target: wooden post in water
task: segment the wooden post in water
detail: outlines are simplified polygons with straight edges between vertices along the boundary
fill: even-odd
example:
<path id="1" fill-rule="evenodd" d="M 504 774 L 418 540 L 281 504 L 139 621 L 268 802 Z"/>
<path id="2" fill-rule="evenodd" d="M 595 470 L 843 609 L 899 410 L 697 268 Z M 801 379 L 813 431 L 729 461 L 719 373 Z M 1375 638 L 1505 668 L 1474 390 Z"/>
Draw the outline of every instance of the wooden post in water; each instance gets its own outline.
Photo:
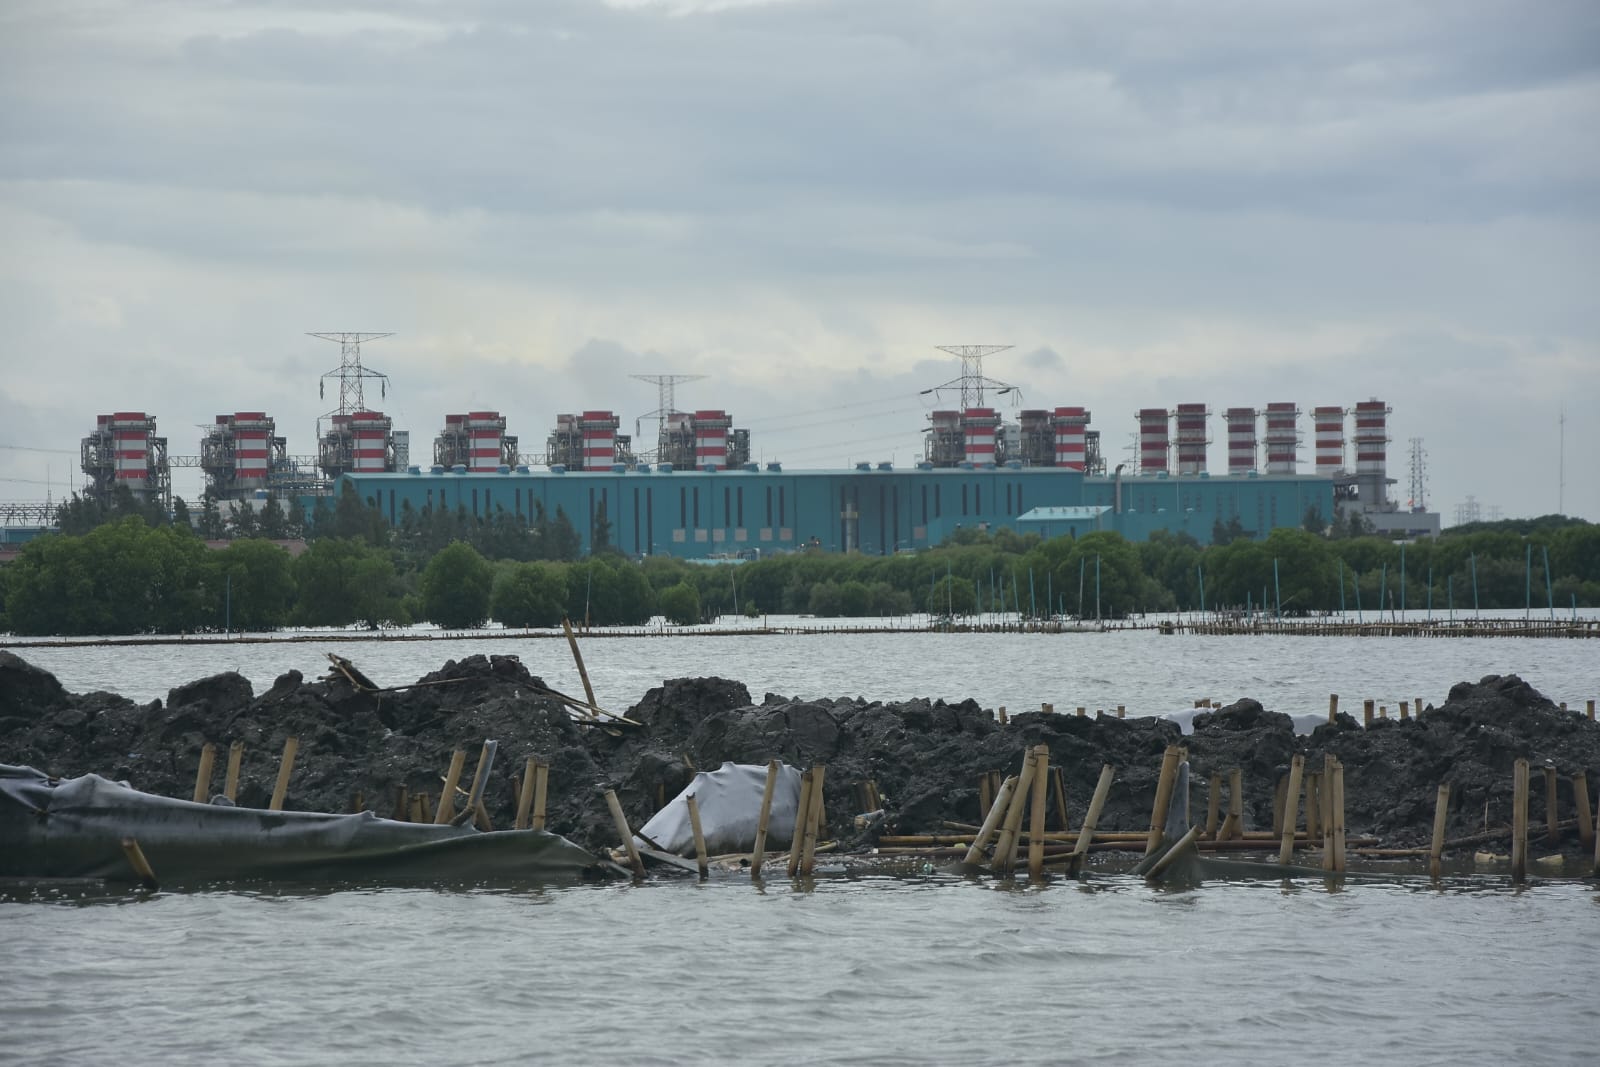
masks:
<path id="1" fill-rule="evenodd" d="M 1048 745 L 1042 744 L 1036 746 L 1036 766 L 1031 800 L 1030 839 L 1028 853 L 1029 878 L 1040 879 L 1043 873 L 1046 817 L 1048 813 L 1048 795 L 1051 782 Z"/>
<path id="2" fill-rule="evenodd" d="M 440 801 L 434 819 L 436 825 L 449 823 L 454 813 L 454 795 L 457 791 L 466 756 L 465 750 L 456 749 L 453 753 L 443 785 Z"/>
<path id="3" fill-rule="evenodd" d="M 803 876 L 809 877 L 813 874 L 815 852 L 825 817 L 825 765 L 817 764 L 812 768 L 813 782 L 809 816 L 807 820 L 802 857 L 799 872 Z"/>
<path id="4" fill-rule="evenodd" d="M 1527 854 L 1529 764 L 1526 759 L 1518 759 L 1514 765 L 1514 781 L 1513 792 L 1511 874 L 1513 882 L 1519 884 L 1526 880 Z"/>
<path id="5" fill-rule="evenodd" d="M 1545 765 L 1543 772 L 1546 800 L 1547 841 L 1552 845 L 1559 844 L 1560 834 L 1557 806 L 1558 782 L 1555 767 Z"/>
<path id="6" fill-rule="evenodd" d="M 1442 854 L 1445 837 L 1448 809 L 1451 786 L 1447 781 L 1438 787 L 1432 840 L 1430 851 L 1430 876 L 1436 881 L 1442 876 Z"/>
<path id="7" fill-rule="evenodd" d="M 549 769 L 548 762 L 541 760 L 537 767 L 534 790 L 534 803 L 530 823 L 530 829 L 541 831 L 546 829 L 546 815 Z"/>
<path id="8" fill-rule="evenodd" d="M 1596 717 L 1596 701 L 1593 699 L 1588 699 L 1586 705 L 1586 712 L 1587 718 L 1591 721 L 1595 721 Z"/>
<path id="9" fill-rule="evenodd" d="M 760 872 L 764 857 L 769 829 L 771 807 L 780 770 L 779 760 L 772 759 L 768 761 L 766 778 L 759 816 L 757 832 L 750 860 L 752 880 L 759 878 Z"/>
<path id="10" fill-rule="evenodd" d="M 1081 705 L 1076 707 L 1076 717 L 1086 717 L 1086 706 Z"/>
<path id="11" fill-rule="evenodd" d="M 1108 764 L 1103 766 L 1088 810 L 1084 818 L 1080 833 L 1072 855 L 1071 868 L 1073 873 L 1077 873 L 1092 841 L 1096 826 L 1109 793 L 1115 771 L 1112 765 Z"/>
<path id="12" fill-rule="evenodd" d="M 1328 722 L 1331 724 L 1336 722 L 1339 698 L 1338 694 L 1329 694 Z"/>
<path id="13" fill-rule="evenodd" d="M 517 800 L 517 810 L 514 825 L 515 830 L 528 830 L 537 774 L 538 760 L 531 756 L 526 758 L 524 774 L 521 780 L 521 786 Z"/>
<path id="14" fill-rule="evenodd" d="M 1285 819 L 1285 814 L 1289 781 L 1286 775 L 1278 778 L 1275 784 L 1274 791 L 1272 834 L 1276 835 L 1281 834 Z"/>
<path id="15" fill-rule="evenodd" d="M 987 813 L 983 823 L 964 858 L 964 862 L 969 865 L 976 865 L 981 862 L 983 849 L 996 830 L 1007 811 L 1012 794 L 1018 782 L 1017 776 L 1010 776 L 1003 781 Z"/>
<path id="16" fill-rule="evenodd" d="M 787 869 L 788 876 L 794 878 L 799 872 L 805 827 L 811 806 L 811 795 L 813 787 L 813 772 L 809 769 L 802 773 L 801 793 L 796 810 L 794 829 L 792 833 Z"/>
<path id="17" fill-rule="evenodd" d="M 686 804 L 689 816 L 695 847 L 699 877 L 703 880 L 708 877 L 708 859 L 697 802 L 694 794 L 688 794 L 686 798 Z"/>
<path id="18" fill-rule="evenodd" d="M 139 879 L 141 886 L 152 893 L 160 888 L 152 868 L 135 838 L 126 837 L 121 840 L 121 847 L 127 860 Z"/>
<path id="19" fill-rule="evenodd" d="M 1121 719 L 1125 718 L 1126 710 L 1124 704 L 1117 704 L 1117 718 Z M 1593 701 L 1590 702 L 1591 712 L 1590 718 L 1593 719 Z"/>
<path id="20" fill-rule="evenodd" d="M 1168 746 L 1165 751 L 1159 774 L 1145 854 L 1150 855 L 1157 850 L 1163 839 L 1164 828 L 1176 779 L 1179 762 L 1179 746 Z"/>
<path id="21" fill-rule="evenodd" d="M 1304 755 L 1297 753 L 1293 757 L 1287 783 L 1286 800 L 1281 831 L 1282 835 L 1279 859 L 1280 865 L 1288 865 L 1292 860 L 1304 763 Z"/>
<path id="22" fill-rule="evenodd" d="M 1416 697 L 1413 702 L 1413 707 L 1416 715 L 1420 718 L 1424 707 L 1423 703 L 1420 697 Z"/>
<path id="23" fill-rule="evenodd" d="M 605 798 L 633 871 L 637 878 L 643 878 L 645 873 L 641 857 L 634 843 L 632 833 L 614 790 L 607 789 L 604 794 Z"/>
<path id="24" fill-rule="evenodd" d="M 215 743 L 207 742 L 202 747 L 198 765 L 195 785 L 192 799 L 196 803 L 206 803 L 209 799 L 210 784 L 212 778 L 216 752 Z"/>
<path id="25" fill-rule="evenodd" d="M 1580 769 L 1572 778 L 1575 805 L 1577 809 L 1577 819 L 1579 836 L 1581 844 L 1586 847 L 1594 843 L 1594 826 L 1590 807 L 1586 776 L 1586 771 Z"/>
<path id="26" fill-rule="evenodd" d="M 1408 701 L 1402 700 L 1399 704 L 1399 716 L 1402 721 L 1410 720 L 1410 706 Z"/>
<path id="27" fill-rule="evenodd" d="M 1242 768 L 1232 768 L 1229 772 L 1229 805 L 1228 812 L 1217 835 L 1217 840 L 1227 840 L 1242 837 L 1242 803 L 1243 799 Z"/>
<path id="28" fill-rule="evenodd" d="M 1221 775 L 1214 772 L 1209 776 L 1208 787 L 1208 793 L 1207 816 L 1205 830 L 1206 837 L 1211 840 L 1216 840 L 1219 826 L 1221 783 Z"/>
<path id="29" fill-rule="evenodd" d="M 1375 700 L 1366 698 L 1363 702 L 1363 716 L 1364 726 L 1370 727 L 1374 720 Z"/>
<path id="30" fill-rule="evenodd" d="M 1331 754 L 1326 754 L 1320 792 L 1320 817 L 1323 833 L 1323 869 L 1330 873 L 1334 871 L 1335 853 L 1333 838 L 1334 758 Z"/>
<path id="31" fill-rule="evenodd" d="M 1036 771 L 1037 757 L 1035 749 L 1029 749 L 1026 753 L 1017 785 L 1010 799 L 1000 835 L 996 845 L 992 867 L 996 873 L 1007 873 L 1012 869 L 1023 815 L 1031 792 Z"/>
<path id="32" fill-rule="evenodd" d="M 277 811 L 282 809 L 298 748 L 298 737 L 293 736 L 286 738 L 276 783 L 269 804 L 269 810 Z"/>
<path id="33" fill-rule="evenodd" d="M 564 631 L 591 710 L 591 714 L 595 714 L 596 698 L 569 620 L 564 617 L 562 622 Z"/>
<path id="34" fill-rule="evenodd" d="M 1050 768 L 1051 782 L 1051 789 L 1060 830 L 1064 832 L 1070 830 L 1069 817 L 1065 793 L 1064 769 L 1059 765 L 1055 765 Z"/>
<path id="35" fill-rule="evenodd" d="M 236 802 L 244 748 L 243 741 L 235 740 L 230 745 L 228 762 L 225 779 L 224 794 L 229 801 Z"/>
<path id="36" fill-rule="evenodd" d="M 1003 726 L 1008 724 L 1008 720 L 1006 708 L 1005 706 L 999 706 L 997 710 L 997 715 L 999 723 Z"/>
<path id="37" fill-rule="evenodd" d="M 1334 830 L 1334 844 L 1336 871 L 1342 875 L 1346 870 L 1345 794 L 1342 763 L 1335 759 L 1333 774 L 1334 778 L 1334 803 L 1333 808 Z"/>

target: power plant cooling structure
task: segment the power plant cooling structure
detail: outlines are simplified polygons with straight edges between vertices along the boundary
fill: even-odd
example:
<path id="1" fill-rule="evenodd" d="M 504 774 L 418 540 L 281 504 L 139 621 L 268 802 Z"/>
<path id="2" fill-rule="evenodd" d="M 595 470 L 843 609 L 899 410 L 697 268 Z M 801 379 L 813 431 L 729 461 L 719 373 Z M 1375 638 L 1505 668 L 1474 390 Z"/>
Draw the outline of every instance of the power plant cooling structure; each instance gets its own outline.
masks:
<path id="1" fill-rule="evenodd" d="M 318 465 L 331 480 L 345 473 L 394 472 L 397 468 L 397 443 L 390 418 L 379 411 L 358 411 L 345 414 L 334 414 L 329 417 L 329 427 L 319 442 Z"/>
<path id="2" fill-rule="evenodd" d="M 997 451 L 997 435 L 1001 421 L 999 414 L 992 408 L 982 407 L 967 408 L 963 414 L 964 460 L 977 468 L 994 467 L 1000 457 Z"/>
<path id="3" fill-rule="evenodd" d="M 1141 475 L 1158 475 L 1167 473 L 1169 466 L 1169 414 L 1166 408 L 1146 408 L 1138 410 L 1139 431 L 1138 470 Z"/>
<path id="4" fill-rule="evenodd" d="M 169 507 L 170 489 L 170 472 L 165 438 L 157 436 L 156 419 L 141 412 L 121 412 L 98 416 L 94 431 L 81 440 L 81 467 L 90 480 L 85 493 L 102 503 L 109 502 L 117 486 L 125 487 L 140 502 L 155 501 Z"/>
<path id="5" fill-rule="evenodd" d="M 1227 429 L 1228 451 L 1227 474 L 1232 475 L 1244 475 L 1256 468 L 1257 439 L 1256 428 L 1257 411 L 1250 407 L 1230 407 L 1223 413 Z"/>
<path id="6" fill-rule="evenodd" d="M 1197 475 L 1206 471 L 1208 438 L 1207 433 L 1207 423 L 1211 413 L 1204 403 L 1180 403 L 1174 412 L 1177 471 L 1179 475 Z"/>
<path id="7" fill-rule="evenodd" d="M 267 489 L 274 471 L 284 471 L 288 467 L 285 438 L 275 434 L 275 421 L 264 412 L 237 412 L 217 416 L 200 443 L 200 465 L 206 476 L 208 494 L 216 500 L 237 500 L 249 498 L 258 490 Z"/>
<path id="8" fill-rule="evenodd" d="M 1274 402 L 1268 404 L 1265 410 L 1265 426 L 1266 474 L 1296 474 L 1298 449 L 1301 440 L 1298 424 L 1301 411 L 1293 402 Z"/>
<path id="9" fill-rule="evenodd" d="M 1091 419 L 1090 413 L 1083 406 L 1056 407 L 1054 412 L 1055 444 L 1054 466 L 1085 472 L 1088 466 L 1087 427 Z"/>
<path id="10" fill-rule="evenodd" d="M 1338 475 L 1344 471 L 1344 423 L 1345 409 L 1337 406 L 1320 406 L 1313 409 L 1313 418 L 1315 429 L 1315 473 L 1328 476 Z"/>
<path id="11" fill-rule="evenodd" d="M 507 419 L 497 412 L 481 411 L 464 414 L 446 414 L 444 428 L 434 443 L 434 463 L 445 468 L 464 467 L 471 472 L 494 472 L 503 467 L 514 467 L 517 462 L 517 437 L 506 435 Z"/>
<path id="12" fill-rule="evenodd" d="M 1354 420 L 1354 435 L 1355 473 L 1358 498 L 1365 507 L 1385 507 L 1387 503 L 1386 446 L 1390 439 L 1387 430 L 1387 419 L 1392 409 L 1383 401 L 1372 399 L 1358 403 L 1353 410 Z"/>

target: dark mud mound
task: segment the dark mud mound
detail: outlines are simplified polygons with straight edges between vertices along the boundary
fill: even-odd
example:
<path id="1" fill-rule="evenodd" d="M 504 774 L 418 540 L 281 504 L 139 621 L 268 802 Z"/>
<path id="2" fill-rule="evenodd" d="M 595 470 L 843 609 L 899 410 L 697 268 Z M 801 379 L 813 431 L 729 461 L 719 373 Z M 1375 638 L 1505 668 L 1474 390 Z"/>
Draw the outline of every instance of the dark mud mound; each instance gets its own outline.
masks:
<path id="1" fill-rule="evenodd" d="M 592 848 L 616 843 L 601 792 L 614 787 L 632 824 L 639 826 L 702 770 L 730 761 L 828 765 L 827 814 L 833 833 L 849 842 L 866 780 L 875 783 L 885 813 L 878 829 L 923 834 L 980 820 L 979 783 L 985 772 L 1017 773 L 1027 747 L 1044 743 L 1062 774 L 1066 803 L 1074 824 L 1082 817 L 1103 763 L 1118 768 L 1101 829 L 1146 829 L 1162 755 L 1168 744 L 1186 744 L 1193 769 L 1192 816 L 1203 821 L 1208 775 L 1243 771 L 1246 829 L 1271 828 L 1274 786 L 1298 751 L 1314 770 L 1330 752 L 1346 765 L 1347 829 L 1399 845 L 1424 841 L 1430 832 L 1436 787 L 1452 782 L 1451 838 L 1509 823 L 1513 761 L 1522 758 L 1558 769 L 1562 817 L 1572 817 L 1570 775 L 1600 768 L 1600 726 L 1559 709 L 1515 676 L 1455 686 L 1443 703 L 1408 721 L 1384 720 L 1365 730 L 1347 716 L 1298 738 L 1288 717 L 1247 699 L 1195 718 L 1191 737 L 1163 719 L 1023 713 L 1002 726 L 977 702 L 918 699 L 895 703 L 768 696 L 756 705 L 742 683 L 718 678 L 675 679 L 651 690 L 627 713 L 639 726 L 580 724 L 514 656 L 474 656 L 450 662 L 403 691 L 367 692 L 340 675 L 309 681 L 291 671 L 259 695 L 236 673 L 178 685 L 165 699 L 141 706 L 109 693 L 67 694 L 52 676 L 0 651 L 0 759 L 70 776 L 92 771 L 165 795 L 190 796 L 202 743 L 218 743 L 217 791 L 229 741 L 246 745 L 239 803 L 266 805 L 286 737 L 300 739 L 287 808 L 342 812 L 356 803 L 393 816 L 400 791 L 437 793 L 454 749 L 467 751 L 466 786 L 484 738 L 499 741 L 499 757 L 485 800 L 495 826 L 510 826 L 516 813 L 512 783 L 530 757 L 551 763 L 547 828 Z M 1542 813 L 1544 777 L 1535 770 L 1531 808 Z"/>

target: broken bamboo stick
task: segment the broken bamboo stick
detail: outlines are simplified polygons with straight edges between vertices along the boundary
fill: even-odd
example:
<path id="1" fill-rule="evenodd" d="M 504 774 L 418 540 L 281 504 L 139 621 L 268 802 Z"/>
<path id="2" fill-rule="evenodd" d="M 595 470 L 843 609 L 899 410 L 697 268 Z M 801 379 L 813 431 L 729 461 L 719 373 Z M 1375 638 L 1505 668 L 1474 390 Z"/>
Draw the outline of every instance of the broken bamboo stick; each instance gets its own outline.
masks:
<path id="1" fill-rule="evenodd" d="M 792 834 L 787 869 L 788 877 L 793 878 L 798 875 L 803 848 L 804 830 L 811 804 L 811 795 L 813 787 L 813 780 L 812 770 L 802 771 L 800 799 L 796 809 L 794 830 Z"/>
<path id="2" fill-rule="evenodd" d="M 633 835 L 614 790 L 607 789 L 604 794 L 606 801 L 623 844 L 635 877 L 643 879 L 645 873 L 641 857 L 633 840 Z"/>
<path id="3" fill-rule="evenodd" d="M 1029 876 L 1032 880 L 1043 877 L 1044 846 L 1044 835 L 1046 823 L 1048 796 L 1051 783 L 1048 745 L 1041 744 L 1036 747 L 1036 766 L 1031 800 L 1030 840 L 1028 856 Z"/>
<path id="4" fill-rule="evenodd" d="M 814 860 L 820 831 L 824 821 L 825 811 L 825 765 L 819 764 L 813 766 L 813 778 L 810 811 L 806 826 L 806 831 L 799 873 L 804 877 L 810 877 L 814 870 Z"/>
<path id="5" fill-rule="evenodd" d="M 290 736 L 285 741 L 276 783 L 269 804 L 269 810 L 278 811 L 282 809 L 298 748 L 298 737 Z"/>
<path id="6" fill-rule="evenodd" d="M 1448 809 L 1451 786 L 1447 781 L 1438 787 L 1430 855 L 1430 876 L 1436 881 L 1442 876 L 1442 856 L 1445 838 Z"/>
<path id="7" fill-rule="evenodd" d="M 235 740 L 230 744 L 227 768 L 225 777 L 224 796 L 231 802 L 236 802 L 241 770 L 244 744 L 241 740 Z"/>
<path id="8" fill-rule="evenodd" d="M 443 782 L 443 787 L 438 807 L 434 819 L 434 824 L 441 825 L 449 823 L 454 814 L 454 796 L 459 786 L 459 781 L 464 765 L 466 754 L 464 750 L 456 749 L 453 753 L 448 770 Z"/>
<path id="9" fill-rule="evenodd" d="M 538 764 L 536 772 L 533 810 L 530 820 L 530 829 L 541 831 L 546 830 L 546 817 L 548 784 L 550 764 L 542 759 Z"/>
<path id="10" fill-rule="evenodd" d="M 1085 815 L 1081 829 L 1073 853 L 1072 870 L 1075 874 L 1081 864 L 1082 857 L 1087 851 L 1093 839 L 1096 825 L 1104 807 L 1115 772 L 1113 765 L 1105 764 L 1102 768 L 1089 808 Z"/>
<path id="11" fill-rule="evenodd" d="M 527 830 L 529 826 L 538 762 L 536 758 L 530 756 L 525 759 L 525 767 L 517 802 L 517 809 L 514 825 L 515 830 Z"/>
<path id="12" fill-rule="evenodd" d="M 1147 841 L 1146 856 L 1157 850 L 1163 838 L 1164 827 L 1176 779 L 1179 760 L 1179 746 L 1168 746 L 1165 751 L 1159 775 Z"/>
<path id="13" fill-rule="evenodd" d="M 759 816 L 757 832 L 750 860 L 751 875 L 753 880 L 758 878 L 763 861 L 769 828 L 771 807 L 780 770 L 780 765 L 776 758 L 768 761 L 766 779 Z"/>
<path id="14" fill-rule="evenodd" d="M 964 862 L 969 865 L 976 865 L 981 862 L 983 851 L 1007 810 L 1012 793 L 1019 780 L 1015 775 L 1006 778 L 1001 784 L 990 807 L 983 824 L 972 839 L 971 844 L 966 853 Z"/>
<path id="15" fill-rule="evenodd" d="M 205 742 L 201 749 L 192 800 L 196 803 L 204 803 L 208 800 L 216 753 L 216 745 L 211 742 Z"/>
<path id="16" fill-rule="evenodd" d="M 686 802 L 696 854 L 696 858 L 699 876 L 703 881 L 708 875 L 708 863 L 706 847 L 696 797 L 693 793 L 686 795 Z"/>
<path id="17" fill-rule="evenodd" d="M 1282 824 L 1282 839 L 1279 862 L 1283 865 L 1288 865 L 1292 858 L 1292 852 L 1295 838 L 1304 762 L 1304 754 L 1296 753 L 1292 759 L 1285 794 L 1285 802 Z"/>
<path id="18" fill-rule="evenodd" d="M 149 862 L 135 838 L 125 836 L 121 841 L 121 849 L 144 889 L 155 893 L 159 888 L 159 884 Z"/>
<path id="19" fill-rule="evenodd" d="M 563 616 L 562 625 L 584 689 L 590 709 L 596 708 L 597 704 L 596 698 L 574 634 L 569 620 Z"/>
<path id="20" fill-rule="evenodd" d="M 1013 791 L 994 853 L 992 868 L 996 873 L 1007 873 L 1012 869 L 1023 815 L 1032 787 L 1037 762 L 1035 750 L 1030 749 L 1026 752 L 1017 787 Z"/>

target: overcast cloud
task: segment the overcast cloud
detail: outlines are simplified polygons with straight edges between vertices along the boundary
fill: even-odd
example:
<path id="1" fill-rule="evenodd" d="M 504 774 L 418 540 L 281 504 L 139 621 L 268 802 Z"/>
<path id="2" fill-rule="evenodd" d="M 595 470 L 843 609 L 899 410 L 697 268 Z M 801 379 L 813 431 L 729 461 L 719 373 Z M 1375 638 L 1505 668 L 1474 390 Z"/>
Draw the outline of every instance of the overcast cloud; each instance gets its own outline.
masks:
<path id="1" fill-rule="evenodd" d="M 1390 466 L 1404 502 L 1411 437 L 1429 451 L 1430 504 L 1450 521 L 1468 495 L 1511 516 L 1565 510 L 1600 521 L 1600 7 L 1591 0 L 1451 3 L 804 0 L 306 3 L 12 0 L 0 10 L 0 501 L 40 499 L 78 486 L 77 442 L 103 411 L 154 412 L 175 456 L 198 454 L 199 429 L 223 411 L 267 409 L 297 455 L 313 452 L 319 377 L 340 354 L 305 331 L 395 330 L 365 356 L 394 386 L 382 405 L 425 455 L 447 412 L 497 407 L 533 453 L 561 411 L 611 407 L 630 430 L 657 395 L 629 374 L 704 373 L 679 393 L 679 407 L 725 407 L 763 458 L 802 468 L 917 457 L 931 387 L 959 373 L 936 344 L 1015 344 L 987 366 L 1033 406 L 1087 405 L 1113 462 L 1124 457 L 1136 408 L 1205 400 L 1215 411 L 1211 466 L 1225 467 L 1223 407 L 1292 399 L 1306 409 L 1379 397 L 1392 403 Z M 198 496 L 198 471 L 175 471 L 175 492 Z M 1566 411 L 1564 495 L 1557 483 L 1561 409 Z"/>

